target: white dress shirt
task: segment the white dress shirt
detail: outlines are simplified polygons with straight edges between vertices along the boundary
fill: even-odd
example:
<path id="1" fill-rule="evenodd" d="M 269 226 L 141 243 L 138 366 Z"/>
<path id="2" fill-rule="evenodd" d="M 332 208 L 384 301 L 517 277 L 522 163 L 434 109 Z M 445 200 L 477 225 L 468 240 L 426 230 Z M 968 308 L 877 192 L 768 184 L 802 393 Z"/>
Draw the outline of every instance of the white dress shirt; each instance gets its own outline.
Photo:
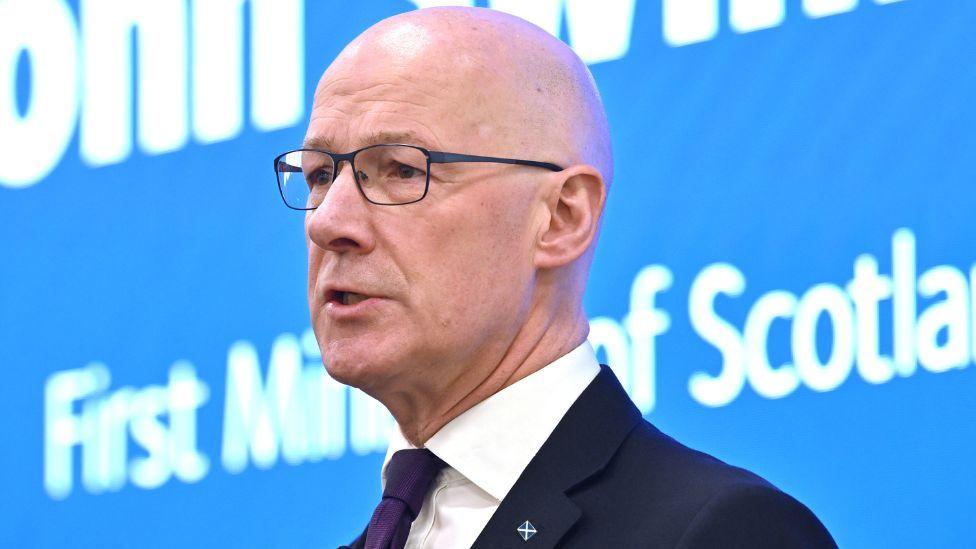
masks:
<path id="1" fill-rule="evenodd" d="M 424 446 L 448 464 L 434 480 L 426 496 L 421 512 L 412 525 L 405 549 L 458 549 L 471 547 L 513 485 L 574 402 L 596 376 L 600 369 L 593 348 L 586 341 L 577 348 L 538 371 L 505 388 L 453 419 L 429 439 Z M 393 428 L 390 438 L 390 444 L 382 470 L 381 483 L 385 486 L 387 465 L 395 451 L 415 447 L 406 441 L 399 429 Z M 512 525 L 514 536 L 517 525 Z"/>

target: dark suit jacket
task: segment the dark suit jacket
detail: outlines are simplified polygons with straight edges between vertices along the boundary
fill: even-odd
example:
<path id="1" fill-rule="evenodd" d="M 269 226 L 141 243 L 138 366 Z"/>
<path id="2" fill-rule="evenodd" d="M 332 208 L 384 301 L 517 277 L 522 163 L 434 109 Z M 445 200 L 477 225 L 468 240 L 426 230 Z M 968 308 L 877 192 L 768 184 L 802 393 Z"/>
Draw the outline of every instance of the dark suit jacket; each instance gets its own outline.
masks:
<path id="1" fill-rule="evenodd" d="M 754 474 L 682 445 L 644 420 L 609 368 L 605 366 L 572 406 L 498 508 L 474 544 L 474 549 L 625 548 L 816 548 L 837 547 L 829 533 L 807 507 Z M 526 542 L 515 530 L 528 519 L 538 532 Z M 365 531 L 350 547 L 356 549 L 364 547 Z"/>

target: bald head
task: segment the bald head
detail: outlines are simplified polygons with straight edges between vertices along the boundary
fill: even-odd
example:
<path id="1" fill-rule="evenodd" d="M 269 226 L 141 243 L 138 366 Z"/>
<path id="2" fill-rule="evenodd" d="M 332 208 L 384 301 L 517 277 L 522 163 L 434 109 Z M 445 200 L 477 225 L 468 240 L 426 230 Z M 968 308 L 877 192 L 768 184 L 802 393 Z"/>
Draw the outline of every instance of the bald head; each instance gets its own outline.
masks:
<path id="1" fill-rule="evenodd" d="M 483 8 L 439 7 L 406 12 L 389 18 L 370 27 L 345 48 L 321 79 L 317 93 L 328 93 L 337 79 L 346 79 L 350 73 L 385 73 L 409 84 L 427 80 L 438 90 L 445 115 L 458 122 L 458 134 L 451 137 L 452 145 L 463 142 L 482 152 L 485 144 L 492 144 L 492 154 L 547 159 L 560 165 L 591 164 L 599 170 L 608 186 L 612 178 L 612 157 L 608 127 L 602 103 L 591 73 L 577 55 L 564 43 L 530 22 L 502 12 Z"/>

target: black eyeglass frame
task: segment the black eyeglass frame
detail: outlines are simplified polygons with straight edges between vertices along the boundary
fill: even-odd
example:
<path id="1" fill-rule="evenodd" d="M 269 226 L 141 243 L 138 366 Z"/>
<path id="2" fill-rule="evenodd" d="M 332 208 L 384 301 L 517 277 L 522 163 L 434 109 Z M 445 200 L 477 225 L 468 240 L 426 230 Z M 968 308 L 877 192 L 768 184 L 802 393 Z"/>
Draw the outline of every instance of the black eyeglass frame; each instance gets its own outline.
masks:
<path id="1" fill-rule="evenodd" d="M 463 154 L 429 150 L 419 146 L 401 143 L 382 143 L 367 146 L 348 153 L 335 153 L 321 149 L 307 148 L 300 148 L 285 152 L 275 157 L 273 164 L 280 196 L 288 208 L 301 211 L 315 210 L 318 206 L 311 208 L 297 208 L 289 204 L 286 198 L 282 180 L 280 176 L 279 164 L 293 169 L 295 167 L 281 161 L 285 156 L 297 152 L 313 152 L 328 155 L 332 160 L 337 175 L 342 161 L 348 161 L 352 170 L 357 187 L 364 199 L 373 204 L 384 206 L 406 205 L 421 201 L 428 194 L 430 178 L 430 164 L 471 162 L 478 163 L 496 163 L 537 167 L 556 172 L 565 169 L 557 164 L 545 162 L 530 160 Z M 423 194 L 418 199 L 407 202 L 384 203 L 371 200 L 364 191 L 354 161 L 356 155 L 365 150 L 381 147 L 394 147 L 408 147 L 419 151 L 424 154 L 426 159 L 425 182 Z M 296 172 L 301 172 L 301 168 L 283 171 Z"/>

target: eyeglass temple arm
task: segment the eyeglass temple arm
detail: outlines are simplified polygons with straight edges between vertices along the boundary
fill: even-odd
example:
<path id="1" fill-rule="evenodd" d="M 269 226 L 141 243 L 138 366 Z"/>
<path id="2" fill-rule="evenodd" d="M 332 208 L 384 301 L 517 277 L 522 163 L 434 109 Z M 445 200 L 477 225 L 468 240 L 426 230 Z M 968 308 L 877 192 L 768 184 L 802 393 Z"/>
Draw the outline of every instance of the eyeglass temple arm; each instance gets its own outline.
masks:
<path id="1" fill-rule="evenodd" d="M 473 162 L 483 162 L 498 163 L 538 167 L 554 171 L 563 171 L 562 167 L 551 163 L 517 159 L 471 155 L 436 151 L 429 151 L 429 155 L 431 163 L 450 163 Z"/>

